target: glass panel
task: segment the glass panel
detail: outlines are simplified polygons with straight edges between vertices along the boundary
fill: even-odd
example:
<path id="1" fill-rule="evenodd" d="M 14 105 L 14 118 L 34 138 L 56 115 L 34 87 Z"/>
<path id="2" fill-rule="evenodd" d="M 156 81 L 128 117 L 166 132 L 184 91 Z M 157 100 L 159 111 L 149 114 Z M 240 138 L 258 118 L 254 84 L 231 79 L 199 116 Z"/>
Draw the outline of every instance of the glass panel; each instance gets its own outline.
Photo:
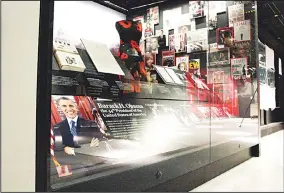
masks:
<path id="1" fill-rule="evenodd" d="M 82 1 L 64 2 L 56 1 L 54 17 L 54 51 L 52 77 L 51 156 L 50 180 L 52 189 L 58 189 L 91 179 L 97 179 L 129 170 L 138 172 L 140 186 L 158 183 L 175 178 L 210 163 L 210 119 L 225 116 L 231 116 L 230 111 L 233 107 L 227 107 L 222 101 L 227 98 L 229 93 L 220 91 L 232 89 L 230 84 L 223 87 L 218 85 L 224 80 L 225 74 L 214 72 L 215 87 L 207 83 L 208 43 L 208 31 L 206 26 L 205 7 L 205 2 L 180 2 L 176 4 L 163 3 L 148 9 L 140 9 L 127 16 L 134 20 L 127 20 L 125 15 L 90 1 Z M 162 181 L 152 182 L 150 175 L 158 168 L 162 168 L 169 173 L 163 177 Z M 149 173 L 137 169 L 145 166 L 154 165 Z M 210 108 L 212 100 L 217 102 L 214 108 Z M 181 157 L 189 154 L 188 159 L 181 160 Z M 170 161 L 173 165 L 163 164 Z"/>
<path id="2" fill-rule="evenodd" d="M 254 145 L 258 143 L 258 134 L 259 121 L 258 116 L 259 112 L 258 103 L 258 82 L 256 70 L 258 68 L 256 44 L 258 43 L 256 38 L 257 22 L 255 19 L 255 3 L 250 1 L 208 1 L 209 35 L 210 42 L 208 56 L 209 60 L 208 65 L 208 73 L 207 82 L 214 94 L 214 99 L 211 105 L 211 112 L 219 117 L 220 113 L 226 115 L 217 119 L 211 116 L 211 163 L 222 158 Z"/>

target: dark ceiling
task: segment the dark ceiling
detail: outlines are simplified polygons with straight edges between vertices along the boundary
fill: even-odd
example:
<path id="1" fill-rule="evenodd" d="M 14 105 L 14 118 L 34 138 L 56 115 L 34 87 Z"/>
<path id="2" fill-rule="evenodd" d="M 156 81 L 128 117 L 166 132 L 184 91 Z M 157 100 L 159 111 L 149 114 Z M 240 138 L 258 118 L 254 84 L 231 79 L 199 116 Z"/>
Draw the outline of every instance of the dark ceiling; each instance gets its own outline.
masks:
<path id="1" fill-rule="evenodd" d="M 279 57 L 284 58 L 284 0 L 281 1 L 257 1 L 258 21 L 258 29 L 259 37 L 263 43 L 267 44 L 270 47 L 276 52 Z M 95 1 L 115 9 L 121 12 L 127 13 L 127 10 L 130 10 L 136 7 L 163 1 L 174 1 L 172 0 L 110 0 L 108 1 L 99 0 Z M 114 6 L 114 4 L 120 6 Z"/>
<path id="2" fill-rule="evenodd" d="M 277 53 L 279 57 L 283 58 L 284 56 L 284 1 L 260 1 L 259 0 L 257 9 L 258 13 L 258 26 L 259 38 L 266 44 L 270 47 Z"/>

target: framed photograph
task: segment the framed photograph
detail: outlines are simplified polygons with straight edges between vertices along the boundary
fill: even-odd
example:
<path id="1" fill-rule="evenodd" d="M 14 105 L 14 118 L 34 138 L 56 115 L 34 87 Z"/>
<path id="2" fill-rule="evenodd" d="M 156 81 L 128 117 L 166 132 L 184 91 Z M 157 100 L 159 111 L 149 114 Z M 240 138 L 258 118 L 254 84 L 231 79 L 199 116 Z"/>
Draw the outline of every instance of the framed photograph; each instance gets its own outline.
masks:
<path id="1" fill-rule="evenodd" d="M 234 28 L 232 27 L 227 27 L 223 28 L 218 28 L 216 32 L 216 36 L 217 48 L 219 49 L 233 47 L 234 39 Z"/>

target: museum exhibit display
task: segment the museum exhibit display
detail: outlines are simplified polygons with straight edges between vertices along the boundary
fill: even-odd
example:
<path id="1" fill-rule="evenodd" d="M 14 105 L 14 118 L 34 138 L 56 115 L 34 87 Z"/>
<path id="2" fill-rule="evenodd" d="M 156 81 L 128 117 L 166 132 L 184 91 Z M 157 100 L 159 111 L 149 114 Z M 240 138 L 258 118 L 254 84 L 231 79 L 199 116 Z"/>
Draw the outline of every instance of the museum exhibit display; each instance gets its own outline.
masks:
<path id="1" fill-rule="evenodd" d="M 253 156 L 257 156 L 259 140 L 259 85 L 264 84 L 274 87 L 274 70 L 265 66 L 265 45 L 258 41 L 256 1 L 191 1 L 179 0 L 155 2 L 149 5 L 144 3 L 128 5 L 128 10 L 115 5 L 116 1 L 103 2 L 85 1 L 54 1 L 53 36 L 50 40 L 53 44 L 51 69 L 50 118 L 48 125 L 40 129 L 48 129 L 50 135 L 45 139 L 49 142 L 46 165 L 48 173 L 44 179 L 46 190 L 53 191 L 187 191 L 214 177 L 214 173 L 202 173 L 201 168 L 212 167 L 223 172 Z M 262 55 L 257 51 L 262 48 Z M 235 160 L 229 156 L 236 156 Z"/>

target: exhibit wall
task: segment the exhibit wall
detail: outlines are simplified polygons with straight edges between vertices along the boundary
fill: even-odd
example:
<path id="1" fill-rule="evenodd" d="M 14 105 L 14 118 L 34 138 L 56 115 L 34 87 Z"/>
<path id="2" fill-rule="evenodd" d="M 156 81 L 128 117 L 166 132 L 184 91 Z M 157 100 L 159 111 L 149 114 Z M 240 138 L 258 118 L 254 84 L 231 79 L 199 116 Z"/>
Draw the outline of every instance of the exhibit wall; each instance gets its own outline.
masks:
<path id="1" fill-rule="evenodd" d="M 47 137 L 50 142 L 48 186 L 54 191 L 144 191 L 249 148 L 259 144 L 259 112 L 258 61 L 257 48 L 258 48 L 256 11 L 254 2 L 196 1 L 169 1 L 155 5 L 131 10 L 125 21 L 126 16 L 92 2 L 55 2 L 54 29 L 52 68 L 50 133 Z M 79 17 L 72 14 L 80 12 Z M 112 19 L 105 19 L 109 14 Z"/>
<path id="2" fill-rule="evenodd" d="M 157 64 L 164 65 L 159 59 L 164 57 L 162 51 L 174 49 L 175 55 L 175 65 L 178 66 L 179 58 L 186 58 L 189 62 L 199 62 L 198 68 L 190 65 L 187 70 L 203 81 L 214 94 L 213 101 L 208 102 L 210 111 L 216 107 L 221 106 L 227 109 L 232 117 L 240 117 L 244 118 L 253 117 L 258 117 L 258 84 L 257 77 L 258 59 L 256 43 L 257 37 L 257 28 L 255 24 L 255 12 L 254 5 L 250 3 L 227 1 L 210 2 L 196 1 L 190 3 L 180 0 L 159 5 L 159 22 L 149 26 L 153 32 L 152 36 L 160 37 L 160 29 L 163 29 L 163 35 L 167 38 L 166 46 L 160 46 L 157 56 Z M 151 16 L 151 5 L 146 9 L 144 8 L 132 10 L 132 15 L 129 15 L 129 19 L 144 18 L 145 25 L 147 28 L 147 22 Z M 229 138 L 231 131 L 216 131 L 217 136 L 226 136 L 229 142 L 235 137 Z M 218 130 L 219 124 L 214 125 L 214 115 L 211 113 L 211 134 L 214 133 L 214 129 Z M 231 43 L 224 44 L 222 38 L 223 34 L 231 37 Z M 211 136 L 210 141 L 211 145 L 220 140 Z M 243 133 L 246 134 L 243 130 L 238 130 L 232 136 Z M 147 51 L 147 38 L 145 35 L 146 53 Z M 226 155 L 226 153 L 222 154 L 215 152 L 221 157 Z M 257 127 L 258 120 L 253 123 Z M 187 41 L 185 47 L 182 41 Z M 235 128 L 241 127 L 244 125 L 240 124 Z M 211 152 L 211 158 L 216 154 Z M 203 99 L 199 98 L 195 103 Z M 227 127 L 234 130 L 232 126 Z M 181 30 L 186 28 L 186 32 Z M 174 42 L 172 47 L 170 42 Z M 233 153 L 228 150 L 228 154 Z M 230 42 L 228 37 L 226 41 Z M 258 129 L 255 129 L 256 134 Z"/>
<path id="3" fill-rule="evenodd" d="M 40 1 L 3 1 L 1 4 L 1 79 L 1 191 L 6 192 L 35 192 L 35 179 L 36 129 L 36 99 L 38 47 L 39 21 Z M 17 116 L 11 116 L 17 112 Z"/>

